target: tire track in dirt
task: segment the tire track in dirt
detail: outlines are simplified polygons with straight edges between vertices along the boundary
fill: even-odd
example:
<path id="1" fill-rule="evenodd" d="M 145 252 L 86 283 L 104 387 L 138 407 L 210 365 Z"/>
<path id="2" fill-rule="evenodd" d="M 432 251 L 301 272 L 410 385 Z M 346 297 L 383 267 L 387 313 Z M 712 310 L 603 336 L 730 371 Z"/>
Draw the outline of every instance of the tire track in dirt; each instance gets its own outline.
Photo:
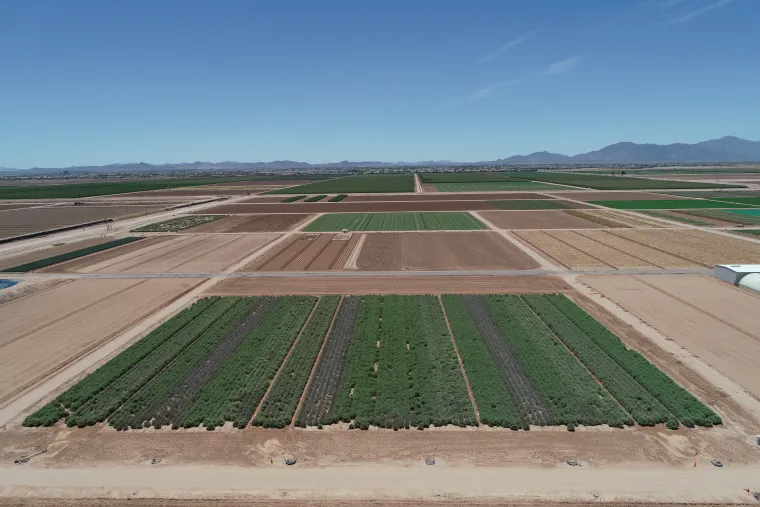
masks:
<path id="1" fill-rule="evenodd" d="M 361 233 L 358 237 L 344 263 L 343 264 L 343 269 L 358 269 L 357 264 L 360 255 L 367 237 L 367 233 Z M 348 251 L 348 248 L 345 250 Z"/>
<path id="2" fill-rule="evenodd" d="M 321 271 L 334 269 L 337 264 L 337 260 L 350 242 L 350 240 L 340 240 L 333 237 L 325 248 L 309 264 L 306 269 L 308 270 Z"/>
<path id="3" fill-rule="evenodd" d="M 320 234 L 318 237 L 311 241 L 311 244 L 300 254 L 292 261 L 286 265 L 284 269 L 290 271 L 302 271 L 307 270 L 307 268 L 329 245 L 333 234 Z"/>

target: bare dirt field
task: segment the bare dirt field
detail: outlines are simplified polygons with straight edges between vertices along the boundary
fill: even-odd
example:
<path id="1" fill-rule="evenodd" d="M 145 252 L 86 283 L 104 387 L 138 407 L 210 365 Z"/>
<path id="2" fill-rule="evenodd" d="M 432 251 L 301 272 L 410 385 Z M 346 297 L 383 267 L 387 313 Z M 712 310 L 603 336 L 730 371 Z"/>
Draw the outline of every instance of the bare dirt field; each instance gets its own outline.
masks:
<path id="1" fill-rule="evenodd" d="M 37 204 L 31 203 L 26 204 L 8 203 L 0 203 L 0 212 L 5 211 L 16 209 L 20 209 L 27 208 L 35 206 L 37 206 Z"/>
<path id="2" fill-rule="evenodd" d="M 713 218 L 691 215 L 673 210 L 658 210 L 657 213 L 669 217 L 673 217 L 673 221 L 679 222 L 679 218 L 695 221 L 702 222 L 706 224 L 710 224 L 717 227 L 735 227 L 734 223 Z"/>
<path id="3" fill-rule="evenodd" d="M 572 199 L 582 201 L 617 200 L 656 200 L 683 199 L 683 197 L 679 197 L 656 193 L 628 191 L 568 191 L 566 192 L 550 192 L 547 194 L 557 197 Z"/>
<path id="4" fill-rule="evenodd" d="M 432 233 L 404 232 L 406 233 L 382 233 L 368 234 L 358 259 L 357 268 L 364 271 L 440 270 L 511 269 L 535 269 L 539 265 L 514 245 L 495 232 L 454 232 Z"/>
<path id="5" fill-rule="evenodd" d="M 341 202 L 333 203 L 325 202 L 303 203 L 251 204 L 234 204 L 222 205 L 210 208 L 197 213 L 208 214 L 241 214 L 262 213 L 266 214 L 279 213 L 321 213 L 344 212 L 364 212 L 445 211 L 494 210 L 500 209 L 488 201 L 473 201 L 443 201 L 421 202 L 408 201 L 388 202 Z"/>
<path id="6" fill-rule="evenodd" d="M 440 201 L 449 201 L 472 200 L 477 201 L 523 199 L 529 199 L 533 200 L 550 198 L 543 194 L 526 192 L 513 192 L 509 193 L 439 193 L 430 195 L 424 194 L 411 194 L 365 195 L 349 195 L 344 202 L 367 202 L 390 201 L 412 201 L 417 202 Z"/>
<path id="7" fill-rule="evenodd" d="M 346 262 L 358 243 L 362 234 L 354 233 L 352 234 L 298 234 L 292 236 L 243 268 L 239 271 L 322 271 L 338 269 L 343 269 Z"/>
<path id="8" fill-rule="evenodd" d="M 609 210 L 595 210 L 570 210 L 566 212 L 580 218 L 597 223 L 606 227 L 619 228 L 655 228 L 668 227 L 669 225 L 660 221 L 637 214 L 635 216 L 629 213 L 618 212 Z"/>
<path id="9" fill-rule="evenodd" d="M 515 231 L 514 234 L 531 245 L 550 258 L 569 268 L 578 270 L 589 269 L 610 269 L 610 265 L 549 235 L 548 231 L 536 230 L 530 231 Z"/>
<path id="10" fill-rule="evenodd" d="M 235 196 L 246 195 L 245 191 L 234 189 L 226 189 L 214 188 L 199 187 L 193 188 L 144 191 L 134 192 L 118 195 L 124 197 L 208 197 L 208 198 L 220 196 Z"/>
<path id="11" fill-rule="evenodd" d="M 415 276 L 378 276 L 369 277 L 363 276 L 321 276 L 287 277 L 233 278 L 223 280 L 208 291 L 207 295 L 324 295 L 332 294 L 347 295 L 380 294 L 428 294 L 451 293 L 471 294 L 486 293 L 531 293 L 564 292 L 571 289 L 561 278 L 550 276 L 455 276 L 437 275 Z"/>
<path id="12" fill-rule="evenodd" d="M 602 228 L 604 226 L 564 212 L 565 211 L 548 210 L 546 211 L 503 211 L 485 212 L 479 213 L 485 218 L 501 229 L 575 229 Z"/>
<path id="13" fill-rule="evenodd" d="M 190 233 L 235 233 L 258 232 L 280 232 L 289 231 L 294 229 L 303 222 L 308 219 L 311 215 L 307 214 L 275 214 L 271 215 L 233 215 L 198 226 L 184 231 Z"/>
<path id="14" fill-rule="evenodd" d="M 94 349 L 199 283 L 199 279 L 180 279 L 146 280 L 133 279 L 117 280 L 78 280 L 60 284 L 50 289 L 0 305 L 0 319 L 3 323 L 3 334 L 0 340 L 0 404 Z"/>
<path id="15" fill-rule="evenodd" d="M 161 206 L 128 206 L 124 205 L 116 206 L 56 206 L 10 210 L 0 214 L 0 238 L 20 235 L 88 222 L 112 218 L 116 218 L 135 215 L 137 216 L 152 213 L 161 209 Z"/>
<path id="16" fill-rule="evenodd" d="M 133 245 L 128 245 L 49 268 L 44 271 L 88 273 L 208 273 L 219 272 L 239 261 L 278 237 L 278 234 L 256 234 L 178 235 L 155 237 L 143 240 Z"/>
<path id="17" fill-rule="evenodd" d="M 114 237 L 99 236 L 97 237 L 69 243 L 59 246 L 52 246 L 26 253 L 23 252 L 17 255 L 0 259 L 0 270 L 2 270 L 54 256 L 97 245 L 111 241 L 115 239 Z"/>
<path id="18" fill-rule="evenodd" d="M 756 397 L 760 398 L 760 377 L 757 373 L 757 366 L 760 359 L 760 332 L 757 327 L 756 311 L 760 298 L 736 288 L 706 277 L 685 275 L 661 276 L 603 276 L 589 275 L 580 280 L 621 306 L 742 386 Z"/>

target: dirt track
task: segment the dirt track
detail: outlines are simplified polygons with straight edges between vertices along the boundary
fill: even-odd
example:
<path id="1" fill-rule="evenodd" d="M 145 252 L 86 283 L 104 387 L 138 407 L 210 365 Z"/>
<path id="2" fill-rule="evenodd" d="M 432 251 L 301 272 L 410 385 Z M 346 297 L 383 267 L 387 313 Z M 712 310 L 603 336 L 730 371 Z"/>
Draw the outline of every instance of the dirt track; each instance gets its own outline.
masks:
<path id="1" fill-rule="evenodd" d="M 357 263 L 357 268 L 364 271 L 441 270 L 494 269 L 531 269 L 539 266 L 518 248 L 494 232 L 411 233 L 390 233 L 368 234 Z"/>
<path id="2" fill-rule="evenodd" d="M 155 280 L 82 280 L 61 284 L 51 289 L 0 305 L 0 319 L 3 323 L 3 334 L 0 343 L 0 402 L 51 374 L 101 344 L 198 283 L 197 279 Z"/>
<path id="3" fill-rule="evenodd" d="M 278 234 L 268 233 L 261 234 L 173 235 L 141 240 L 142 246 L 125 251 L 118 248 L 113 251 L 107 251 L 47 270 L 87 273 L 200 273 L 221 271 L 277 238 Z"/>
<path id="4" fill-rule="evenodd" d="M 760 399 L 760 377 L 757 373 L 757 366 L 760 362 L 760 332 L 757 328 L 756 312 L 760 302 L 760 298 L 714 280 L 698 276 L 641 276 L 633 277 L 587 276 L 580 280 L 625 308 L 723 373 Z"/>
<path id="5" fill-rule="evenodd" d="M 602 228 L 602 225 L 574 216 L 563 211 L 545 210 L 547 211 L 504 211 L 482 212 L 480 214 L 499 228 L 506 229 L 571 229 Z"/>
<path id="6" fill-rule="evenodd" d="M 359 276 L 353 277 L 288 277 L 236 278 L 223 280 L 207 292 L 208 295 L 323 295 L 329 294 L 348 295 L 377 294 L 426 294 L 449 293 L 522 293 L 561 292 L 569 290 L 567 284 L 559 278 L 551 276 L 533 276 L 525 277 L 503 276 L 414 276 L 392 277 L 380 276 L 373 278 Z"/>
<path id="7" fill-rule="evenodd" d="M 295 228 L 301 223 L 311 216 L 307 214 L 300 215 L 296 214 L 291 215 L 287 214 L 276 214 L 274 215 L 233 215 L 191 228 L 185 231 L 189 233 L 237 233 L 260 232 L 280 232 L 289 231 Z"/>

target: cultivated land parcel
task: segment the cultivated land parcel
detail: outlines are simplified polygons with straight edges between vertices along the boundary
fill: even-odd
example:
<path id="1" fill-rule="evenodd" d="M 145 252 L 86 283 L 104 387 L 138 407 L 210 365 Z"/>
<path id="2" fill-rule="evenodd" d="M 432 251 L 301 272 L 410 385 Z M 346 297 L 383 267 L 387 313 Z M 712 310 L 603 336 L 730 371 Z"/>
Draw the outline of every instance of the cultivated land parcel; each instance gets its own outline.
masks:
<path id="1" fill-rule="evenodd" d="M 0 501 L 77 502 L 121 503 L 103 497 L 157 496 L 164 502 L 256 502 L 299 505 L 344 505 L 370 497 L 374 505 L 452 504 L 435 495 L 453 496 L 457 505 L 492 505 L 516 498 L 609 502 L 752 502 L 746 491 L 760 473 L 760 460 L 751 438 L 760 426 L 760 390 L 754 359 L 760 355 L 755 319 L 758 295 L 711 279 L 710 270 L 717 263 L 760 263 L 760 242 L 752 234 L 737 234 L 733 224 L 758 220 L 755 189 L 659 194 L 649 190 L 689 187 L 689 182 L 574 173 L 420 173 L 421 186 L 412 175 L 369 174 L 322 181 L 272 196 L 253 195 L 276 186 L 250 187 L 223 202 L 190 202 L 181 189 L 82 199 L 83 206 L 66 200 L 0 203 L 0 222 L 25 210 L 37 229 L 57 224 L 55 210 L 125 207 L 108 229 L 102 225 L 0 244 L 0 270 L 22 266 L 29 272 L 2 274 L 18 284 L 0 291 L 0 435 Z M 469 193 L 441 192 L 443 185 L 465 185 Z M 12 462 L 47 448 L 23 466 Z M 295 202 L 279 202 L 287 195 L 306 196 Z M 596 188 L 642 188 L 648 191 L 600 190 Z M 712 458 L 724 461 L 721 470 L 709 464 Z"/>

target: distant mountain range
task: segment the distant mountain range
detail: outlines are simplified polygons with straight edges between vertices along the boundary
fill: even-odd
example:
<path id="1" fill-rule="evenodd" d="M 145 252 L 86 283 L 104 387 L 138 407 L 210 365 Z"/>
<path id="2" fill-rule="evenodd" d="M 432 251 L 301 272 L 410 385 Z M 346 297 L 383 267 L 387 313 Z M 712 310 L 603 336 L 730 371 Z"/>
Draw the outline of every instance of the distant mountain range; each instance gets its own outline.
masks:
<path id="1" fill-rule="evenodd" d="M 680 143 L 664 145 L 623 142 L 610 145 L 596 151 L 571 156 L 543 151 L 525 155 L 517 155 L 493 161 L 474 162 L 478 164 L 547 164 L 628 163 L 638 164 L 659 163 L 702 163 L 760 162 L 760 141 L 750 141 L 731 136 L 691 144 Z M 300 170 L 312 170 L 342 168 L 407 166 L 450 166 L 474 164 L 472 162 L 431 161 L 409 162 L 349 161 L 320 164 L 284 160 L 267 162 L 201 162 L 170 164 L 129 163 L 100 166 L 76 166 L 56 169 L 34 168 L 27 171 L 41 173 L 65 170 L 73 172 L 158 172 L 178 170 L 191 171 Z M 0 171 L 20 172 L 10 168 L 0 168 Z"/>

